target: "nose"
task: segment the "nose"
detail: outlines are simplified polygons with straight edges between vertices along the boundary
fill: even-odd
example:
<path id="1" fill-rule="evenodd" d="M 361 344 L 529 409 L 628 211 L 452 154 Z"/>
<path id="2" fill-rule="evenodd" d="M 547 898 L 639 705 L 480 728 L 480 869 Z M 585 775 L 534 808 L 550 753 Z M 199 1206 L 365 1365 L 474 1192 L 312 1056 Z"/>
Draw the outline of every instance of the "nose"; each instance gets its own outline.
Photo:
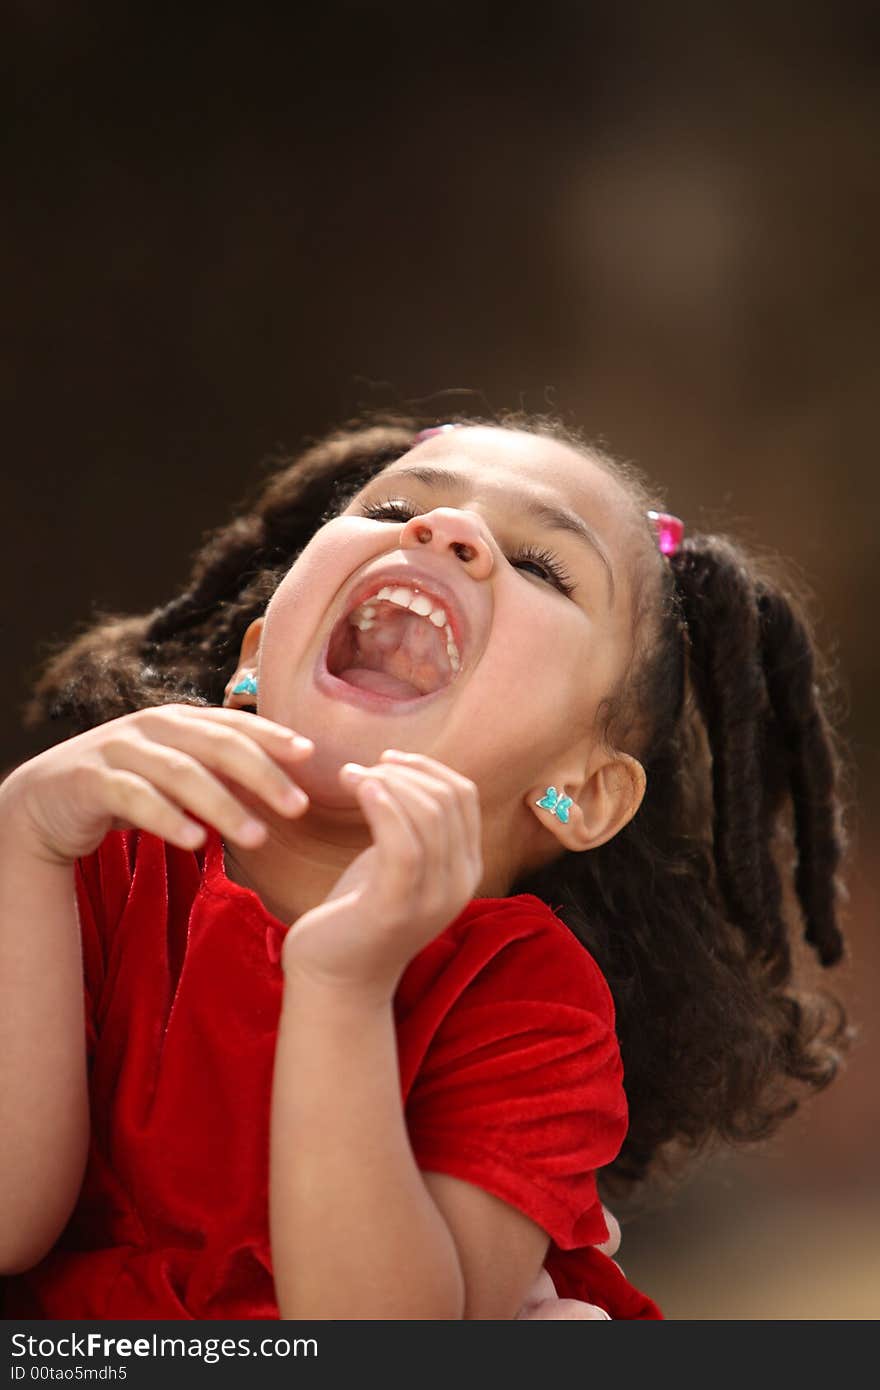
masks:
<path id="1" fill-rule="evenodd" d="M 402 548 L 428 547 L 441 555 L 450 551 L 466 565 L 469 573 L 474 579 L 484 579 L 490 574 L 494 563 L 492 548 L 480 519 L 473 514 L 459 509 L 440 507 L 409 519 L 403 529 L 400 542 Z"/>

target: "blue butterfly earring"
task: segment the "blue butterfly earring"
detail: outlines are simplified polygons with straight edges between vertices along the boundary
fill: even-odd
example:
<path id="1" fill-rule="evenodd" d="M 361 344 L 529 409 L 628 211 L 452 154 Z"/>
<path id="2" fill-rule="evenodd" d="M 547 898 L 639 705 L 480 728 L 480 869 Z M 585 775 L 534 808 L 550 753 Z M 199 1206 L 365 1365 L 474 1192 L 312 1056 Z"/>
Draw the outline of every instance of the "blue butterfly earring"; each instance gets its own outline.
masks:
<path id="1" fill-rule="evenodd" d="M 232 694 L 242 694 L 257 695 L 257 681 L 249 675 L 242 678 L 232 689 Z"/>
<path id="2" fill-rule="evenodd" d="M 544 808 L 554 813 L 560 821 L 567 824 L 569 820 L 569 809 L 572 804 L 572 799 L 557 791 L 554 786 L 550 786 L 543 797 L 535 803 L 539 807 Z"/>

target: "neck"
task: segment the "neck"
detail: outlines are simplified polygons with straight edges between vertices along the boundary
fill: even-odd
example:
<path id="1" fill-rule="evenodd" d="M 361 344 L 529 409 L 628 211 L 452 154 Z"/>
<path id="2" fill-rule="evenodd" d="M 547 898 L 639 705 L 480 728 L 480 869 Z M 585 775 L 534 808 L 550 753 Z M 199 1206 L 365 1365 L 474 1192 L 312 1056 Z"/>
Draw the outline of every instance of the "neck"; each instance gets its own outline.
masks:
<path id="1" fill-rule="evenodd" d="M 360 820 L 324 817 L 312 807 L 302 819 L 292 822 L 268 814 L 264 805 L 259 811 L 270 830 L 264 844 L 253 850 L 225 843 L 225 868 L 228 879 L 255 892 L 267 910 L 281 921 L 290 924 L 325 900 L 346 868 L 373 843 L 367 824 Z M 505 897 L 514 878 L 501 847 L 510 843 L 509 835 L 493 848 L 485 843 L 487 837 L 484 831 L 484 873 L 473 897 Z"/>

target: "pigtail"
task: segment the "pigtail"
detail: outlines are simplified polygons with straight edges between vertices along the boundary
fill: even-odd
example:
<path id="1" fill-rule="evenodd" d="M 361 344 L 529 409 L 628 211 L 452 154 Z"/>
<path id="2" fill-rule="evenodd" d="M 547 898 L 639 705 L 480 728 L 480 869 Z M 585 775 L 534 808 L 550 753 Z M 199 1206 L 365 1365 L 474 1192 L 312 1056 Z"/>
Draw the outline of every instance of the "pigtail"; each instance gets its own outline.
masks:
<path id="1" fill-rule="evenodd" d="M 686 542 L 673 561 L 677 589 L 688 632 L 691 681 L 711 749 L 714 816 L 713 832 L 716 873 L 729 920 L 754 940 L 765 959 L 777 958 L 785 970 L 789 963 L 785 931 L 780 912 L 781 895 L 767 845 L 767 810 L 762 782 L 762 735 L 768 712 L 767 692 L 758 651 L 758 614 L 753 585 L 731 546 L 719 537 L 705 537 L 699 546 Z"/>
<path id="2" fill-rule="evenodd" d="M 765 580 L 754 581 L 742 552 L 726 539 L 712 535 L 686 543 L 671 562 L 688 631 L 691 679 L 712 752 L 714 862 L 728 918 L 752 940 L 774 983 L 789 979 L 791 963 L 780 876 L 773 850 L 780 807 L 786 793 L 792 794 L 798 856 L 795 885 L 806 923 L 806 937 L 815 947 L 824 966 L 834 963 L 842 954 L 842 937 L 835 919 L 835 873 L 845 844 L 835 797 L 835 757 L 829 729 L 817 700 L 811 639 L 785 595 Z"/>
<path id="3" fill-rule="evenodd" d="M 843 955 L 843 936 L 836 920 L 836 899 L 845 900 L 846 893 L 837 873 L 847 842 L 836 791 L 838 761 L 831 730 L 820 703 L 813 648 L 804 625 L 785 596 L 762 581 L 757 585 L 761 660 L 773 716 L 773 728 L 785 752 L 794 813 L 798 861 L 794 882 L 806 924 L 805 939 L 813 946 L 823 966 L 835 964 Z"/>

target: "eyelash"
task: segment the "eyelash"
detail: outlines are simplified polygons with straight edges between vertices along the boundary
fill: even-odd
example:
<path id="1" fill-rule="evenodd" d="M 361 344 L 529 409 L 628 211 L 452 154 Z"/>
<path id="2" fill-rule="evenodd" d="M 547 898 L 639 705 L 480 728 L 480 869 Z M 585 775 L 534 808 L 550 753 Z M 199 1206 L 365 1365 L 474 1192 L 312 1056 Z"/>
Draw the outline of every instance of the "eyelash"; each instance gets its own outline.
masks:
<path id="1" fill-rule="evenodd" d="M 573 593 L 575 587 L 571 578 L 562 567 L 556 556 L 548 550 L 528 545 L 511 558 L 510 564 L 520 564 L 527 563 L 540 565 L 550 578 L 554 586 L 569 599 Z M 402 501 L 388 501 L 381 503 L 360 503 L 361 511 L 368 519 L 383 520 L 394 519 L 391 514 L 396 512 L 399 517 L 407 520 L 419 513 L 413 505 Z"/>

